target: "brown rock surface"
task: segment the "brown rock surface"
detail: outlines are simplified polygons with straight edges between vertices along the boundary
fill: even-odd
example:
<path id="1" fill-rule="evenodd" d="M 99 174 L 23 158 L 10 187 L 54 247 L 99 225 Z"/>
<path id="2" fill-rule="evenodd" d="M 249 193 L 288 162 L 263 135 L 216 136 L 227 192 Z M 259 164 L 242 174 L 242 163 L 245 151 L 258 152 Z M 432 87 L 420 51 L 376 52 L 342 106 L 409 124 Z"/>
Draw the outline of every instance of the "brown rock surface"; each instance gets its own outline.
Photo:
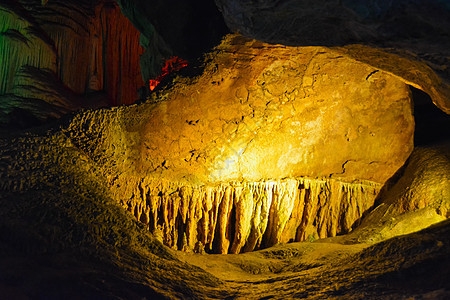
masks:
<path id="1" fill-rule="evenodd" d="M 372 207 L 381 185 L 373 183 L 346 183 L 334 180 L 291 179 L 250 183 L 241 183 L 199 186 L 192 186 L 161 181 L 147 178 L 141 179 L 123 175 L 119 178 L 112 189 L 114 197 L 140 221 L 146 225 L 164 244 L 173 248 L 190 252 L 227 253 L 247 252 L 281 243 L 330 237 L 349 232 L 358 224 L 364 213 Z"/>
<path id="2" fill-rule="evenodd" d="M 365 63 L 377 69 L 379 69 L 396 77 L 403 81 L 407 84 L 424 91 L 430 96 L 434 104 L 445 113 L 450 114 L 450 88 L 448 76 L 441 71 L 448 69 L 448 62 L 441 65 L 434 64 L 432 69 L 427 62 L 418 55 L 412 52 L 394 48 L 384 49 L 360 45 L 350 45 L 343 47 L 337 47 L 331 48 L 339 53 L 352 58 L 360 62 Z"/>
<path id="3" fill-rule="evenodd" d="M 414 150 L 398 181 L 389 181 L 383 193 L 378 193 L 381 186 L 411 152 L 412 123 L 407 83 L 427 91 L 438 105 L 445 99 L 446 85 L 427 67 L 402 51 L 393 50 L 395 56 L 361 46 L 327 49 L 272 46 L 236 37 L 210 55 L 204 74 L 197 78 L 178 78 L 148 103 L 127 107 L 84 112 L 51 126 L 22 131 L 0 131 L 0 298 L 15 299 L 291 299 L 446 299 L 450 298 L 450 219 L 413 234 L 404 235 L 445 219 L 449 216 L 449 146 Z M 66 99 L 47 86 L 55 72 L 29 66 L 21 76 L 22 88 L 31 86 L 56 102 Z M 300 151 L 311 146 L 326 157 L 307 157 L 316 169 L 302 169 L 302 156 L 282 156 L 293 149 Z M 327 3 L 332 7 L 337 4 L 367 4 L 376 11 L 384 2 L 410 8 L 404 1 L 344 0 Z M 1 34 L 15 42 L 40 37 L 40 33 L 6 31 Z M 307 239 L 300 243 L 281 244 L 256 252 L 226 255 L 204 255 L 187 251 L 237 253 L 275 244 Z M 293 122 L 315 122 L 319 115 L 328 118 L 318 127 L 296 128 Z M 57 108 L 35 105 L 27 98 L 28 104 L 41 114 L 58 113 Z M 394 37 L 421 19 L 415 17 L 402 28 L 385 26 L 384 30 L 393 30 Z M 336 18 L 325 18 L 322 29 L 337 28 L 345 35 L 349 32 L 335 26 Z M 436 61 L 441 74 L 448 74 L 443 56 L 431 54 Z M 376 136 L 353 130 L 353 122 L 367 125 Z M 313 4 L 305 12 L 316 12 L 322 1 L 292 1 L 301 4 Z M 81 0 L 73 4 L 79 13 L 95 1 Z M 21 0 L 31 12 L 39 1 Z M 283 174 L 272 160 L 284 158 Z M 351 230 L 353 234 L 312 241 L 317 238 L 345 233 Z M 43 5 L 62 5 L 62 0 L 44 1 Z M 404 0 L 408 3 L 437 3 L 429 0 Z M 188 250 L 180 253 L 162 245 L 157 239 L 174 248 Z M 372 146 L 376 151 L 382 161 L 373 161 Z M 262 4 L 270 2 L 242 0 L 244 4 Z M 430 34 L 430 27 L 422 26 L 419 34 Z M 243 169 L 252 160 L 251 153 L 260 161 Z M 271 1 L 281 7 L 291 1 Z M 38 9 L 39 17 L 46 18 L 47 11 Z M 242 154 L 235 146 L 249 145 Z M 346 21 L 346 15 L 339 12 L 338 21 Z M 341 115 L 327 111 L 328 105 L 337 110 Z M 15 96 L 20 108 L 26 100 Z M 409 18 L 394 14 L 394 21 Z M 20 2 L 5 0 L 0 6 Z M 38 24 L 21 15 L 25 23 Z M 321 36 L 317 31 L 309 30 L 312 35 Z M 327 37 L 333 36 L 333 31 L 325 31 Z"/>
<path id="4" fill-rule="evenodd" d="M 147 103 L 130 107 L 88 112 L 77 116 L 67 131 L 74 143 L 102 165 L 116 199 L 152 229 L 160 231 L 166 244 L 182 249 L 202 250 L 205 246 L 215 252 L 238 252 L 283 241 L 332 236 L 349 231 L 372 205 L 380 187 L 406 160 L 411 150 L 414 122 L 411 114 L 410 91 L 403 82 L 392 76 L 323 48 L 315 47 L 302 48 L 267 45 L 237 36 L 229 36 L 210 56 L 203 75 L 194 79 L 176 78 L 172 87 L 162 91 Z"/>
<path id="5" fill-rule="evenodd" d="M 116 149 L 109 149 L 111 155 L 120 155 L 119 168 L 128 171 L 142 172 L 169 180 L 196 183 L 213 183 L 235 181 L 254 181 L 306 176 L 339 178 L 347 181 L 366 180 L 383 183 L 402 165 L 411 152 L 414 121 L 411 112 L 410 93 L 406 85 L 396 78 L 365 65 L 329 52 L 324 48 L 300 48 L 268 45 L 230 35 L 211 57 L 203 75 L 192 81 L 183 77 L 175 81 L 174 87 L 155 95 L 152 103 L 109 111 L 92 112 L 79 116 L 72 126 L 84 126 L 82 131 L 102 132 L 103 141 L 95 147 L 126 147 L 126 154 Z"/>

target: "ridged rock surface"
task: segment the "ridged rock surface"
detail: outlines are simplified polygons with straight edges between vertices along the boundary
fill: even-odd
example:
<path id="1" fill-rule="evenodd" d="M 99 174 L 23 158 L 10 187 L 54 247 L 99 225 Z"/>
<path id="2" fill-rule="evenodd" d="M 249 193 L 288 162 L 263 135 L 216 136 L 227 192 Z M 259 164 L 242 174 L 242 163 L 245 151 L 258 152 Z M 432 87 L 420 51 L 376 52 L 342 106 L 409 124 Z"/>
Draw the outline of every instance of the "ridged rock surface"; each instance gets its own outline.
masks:
<path id="1" fill-rule="evenodd" d="M 49 97 L 50 91 L 44 96 L 42 92 L 36 92 L 35 86 L 39 86 L 39 77 L 45 77 L 49 73 L 54 74 L 56 70 L 57 55 L 52 43 L 47 37 L 45 33 L 27 13 L 24 9 L 17 9 L 17 6 L 10 3 L 0 3 L 0 63 L 1 67 L 0 74 L 0 121 L 8 120 L 8 115 L 14 112 L 18 108 L 29 111 L 33 111 L 37 118 L 45 119 L 49 116 L 59 116 L 72 108 L 72 104 L 62 97 L 57 99 L 53 97 Z"/>
<path id="2" fill-rule="evenodd" d="M 95 107 L 99 105 L 111 105 L 130 104 L 138 99 L 138 89 L 144 85 L 140 70 L 140 55 L 144 51 L 139 43 L 140 33 L 121 12 L 117 4 L 112 1 L 82 1 L 76 3 L 54 0 L 44 5 L 41 1 L 23 0 L 0 3 L 0 61 L 2 68 L 0 73 L 1 121 L 5 122 L 5 116 L 15 109 L 26 110 L 42 121 L 48 117 L 58 117 L 65 113 L 84 107 Z M 91 92 L 103 92 L 107 95 L 88 98 L 80 97 Z"/>
<path id="3" fill-rule="evenodd" d="M 285 299 L 306 298 L 310 299 L 349 298 L 378 300 L 382 291 L 382 297 L 394 299 L 411 298 L 447 299 L 450 295 L 448 291 L 450 263 L 450 220 L 421 232 L 395 238 L 373 246 L 337 241 L 338 237 L 324 241 L 282 244 L 260 251 L 234 255 L 200 255 L 172 251 L 164 247 L 109 196 L 110 188 L 101 173 L 103 165 L 95 162 L 77 148 L 61 131 L 54 127 L 50 132 L 46 130 L 23 133 L 0 133 L 0 254 L 0 294 L 3 299 L 226 299 L 234 298 L 249 299 Z M 439 182 L 426 180 L 425 184 L 435 184 Z"/>
<path id="4" fill-rule="evenodd" d="M 54 1 L 48 3 L 44 8 L 32 7 L 32 12 L 38 12 L 35 17 L 53 41 L 58 52 L 58 59 L 57 74 L 64 84 L 77 93 L 81 94 L 91 91 L 104 91 L 108 93 L 109 100 L 112 105 L 133 103 L 138 97 L 137 90 L 144 84 L 140 73 L 140 56 L 143 50 L 139 42 L 140 33 L 122 13 L 114 1 L 96 1 L 85 7 L 78 8 L 62 1 Z"/>
<path id="5" fill-rule="evenodd" d="M 393 186 L 387 185 L 380 196 L 381 202 L 364 220 L 360 227 L 350 235 L 349 239 L 372 243 L 388 239 L 394 236 L 412 233 L 449 218 L 450 214 L 450 144 L 446 142 L 432 147 L 420 148 L 415 148 L 404 169 L 398 176 L 401 176 Z"/>
<path id="6" fill-rule="evenodd" d="M 67 130 L 72 141 L 102 167 L 110 183 L 113 196 L 151 229 L 161 233 L 166 244 L 181 249 L 224 253 L 246 251 L 284 241 L 331 236 L 349 231 L 373 204 L 379 188 L 402 166 L 411 152 L 414 123 L 411 112 L 410 91 L 404 83 L 393 76 L 320 47 L 300 48 L 268 45 L 231 34 L 208 58 L 203 74 L 195 79 L 177 77 L 171 86 L 157 94 L 145 104 L 88 112 L 77 115 Z"/>
<path id="7" fill-rule="evenodd" d="M 0 17 L 1 21 L 0 26 L 0 63 L 2 67 L 1 71 L 0 86 L 0 94 L 10 93 L 14 92 L 14 87 L 19 84 L 14 79 L 18 80 L 18 75 L 23 66 L 29 66 L 41 69 L 48 69 L 54 71 L 56 70 L 56 54 L 50 40 L 46 38 L 45 34 L 33 21 L 24 11 L 13 12 L 8 5 L 2 4 L 0 7 Z"/>
<path id="8" fill-rule="evenodd" d="M 214 186 L 195 186 L 168 182 L 146 178 L 138 181 L 134 178 L 126 177 L 126 187 L 114 189 L 116 199 L 122 199 L 121 204 L 150 229 L 165 244 L 173 248 L 190 252 L 227 253 L 239 253 L 272 246 L 276 244 L 330 237 L 349 232 L 358 224 L 364 213 L 372 207 L 382 185 L 371 182 L 349 183 L 332 180 L 302 179 L 289 179 L 274 181 L 251 182 L 222 184 Z"/>

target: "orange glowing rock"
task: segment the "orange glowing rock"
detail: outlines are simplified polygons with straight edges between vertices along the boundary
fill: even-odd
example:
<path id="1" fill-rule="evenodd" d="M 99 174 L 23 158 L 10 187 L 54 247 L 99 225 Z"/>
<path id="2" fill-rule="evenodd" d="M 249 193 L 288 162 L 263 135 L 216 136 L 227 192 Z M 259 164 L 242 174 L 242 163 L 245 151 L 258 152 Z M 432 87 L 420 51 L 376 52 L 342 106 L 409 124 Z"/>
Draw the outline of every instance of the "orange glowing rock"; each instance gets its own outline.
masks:
<path id="1" fill-rule="evenodd" d="M 365 213 L 372 207 L 381 187 L 405 162 L 412 150 L 414 125 L 408 86 L 397 77 L 339 54 L 334 50 L 321 47 L 289 47 L 265 44 L 234 35 L 227 37 L 209 58 L 202 75 L 192 80 L 186 77 L 159 93 L 153 93 L 145 104 L 122 108 L 109 112 L 95 112 L 81 116 L 80 127 L 85 128 L 84 122 L 100 125 L 89 127 L 102 133 L 90 133 L 86 136 L 102 136 L 102 142 L 93 144 L 93 157 L 106 157 L 100 160 L 111 183 L 111 194 L 152 231 L 160 233 L 165 244 L 179 250 L 221 253 L 239 253 L 273 245 L 282 242 L 308 240 L 333 236 L 351 231 Z M 176 58 L 167 62 L 161 76 L 183 64 Z"/>
<path id="2" fill-rule="evenodd" d="M 152 92 L 162 80 L 162 79 L 168 75 L 173 72 L 175 72 L 187 66 L 188 62 L 178 57 L 173 57 L 171 58 L 166 60 L 165 63 L 164 67 L 162 69 L 161 75 L 154 79 L 149 80 L 149 87 Z"/>

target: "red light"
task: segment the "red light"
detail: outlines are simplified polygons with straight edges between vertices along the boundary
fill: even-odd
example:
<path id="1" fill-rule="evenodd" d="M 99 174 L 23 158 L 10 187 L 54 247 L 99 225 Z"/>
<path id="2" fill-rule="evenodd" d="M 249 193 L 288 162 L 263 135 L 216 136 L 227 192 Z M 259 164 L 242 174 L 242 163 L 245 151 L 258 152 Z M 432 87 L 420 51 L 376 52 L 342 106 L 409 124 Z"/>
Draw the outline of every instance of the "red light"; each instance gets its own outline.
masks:
<path id="1" fill-rule="evenodd" d="M 152 92 L 156 87 L 162 80 L 163 78 L 171 73 L 179 70 L 187 66 L 188 62 L 178 57 L 173 57 L 171 58 L 166 60 L 165 63 L 164 67 L 162 69 L 161 75 L 154 79 L 149 80 L 149 87 Z"/>
<path id="2" fill-rule="evenodd" d="M 155 80 L 151 80 L 153 79 L 149 80 L 149 87 L 152 92 L 160 82 L 161 81 Z"/>

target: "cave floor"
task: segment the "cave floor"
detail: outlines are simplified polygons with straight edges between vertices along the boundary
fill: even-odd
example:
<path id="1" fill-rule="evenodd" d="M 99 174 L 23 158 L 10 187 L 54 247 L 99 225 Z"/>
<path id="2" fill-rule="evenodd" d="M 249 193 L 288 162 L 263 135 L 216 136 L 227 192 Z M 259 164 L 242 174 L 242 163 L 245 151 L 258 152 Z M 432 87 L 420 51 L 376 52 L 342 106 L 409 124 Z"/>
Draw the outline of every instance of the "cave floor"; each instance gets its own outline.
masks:
<path id="1" fill-rule="evenodd" d="M 347 260 L 370 245 L 364 244 L 345 245 L 333 242 L 331 238 L 327 241 L 303 242 L 277 245 L 267 249 L 248 253 L 223 255 L 206 254 L 198 254 L 177 252 L 177 256 L 180 260 L 192 265 L 197 266 L 227 283 L 232 289 L 236 290 L 236 299 L 264 299 L 292 297 L 323 297 L 330 291 L 338 290 L 341 284 L 337 281 L 328 286 L 324 283 L 329 283 L 335 279 L 323 280 L 317 280 L 326 278 L 329 271 L 334 267 L 339 269 L 338 263 Z"/>
<path id="2" fill-rule="evenodd" d="M 199 267 L 227 283 L 230 288 L 236 291 L 233 296 L 237 299 L 393 299 L 449 299 L 449 285 L 445 281 L 448 275 L 441 273 L 441 268 L 449 261 L 436 252 L 446 251 L 443 243 L 427 231 L 421 233 L 392 239 L 375 245 L 363 244 L 346 244 L 348 239 L 344 236 L 311 242 L 280 244 L 270 248 L 254 252 L 235 255 L 213 255 L 191 254 L 177 252 L 180 260 Z M 440 239 L 447 240 L 445 235 Z M 432 230 L 440 230 L 439 226 Z"/>

